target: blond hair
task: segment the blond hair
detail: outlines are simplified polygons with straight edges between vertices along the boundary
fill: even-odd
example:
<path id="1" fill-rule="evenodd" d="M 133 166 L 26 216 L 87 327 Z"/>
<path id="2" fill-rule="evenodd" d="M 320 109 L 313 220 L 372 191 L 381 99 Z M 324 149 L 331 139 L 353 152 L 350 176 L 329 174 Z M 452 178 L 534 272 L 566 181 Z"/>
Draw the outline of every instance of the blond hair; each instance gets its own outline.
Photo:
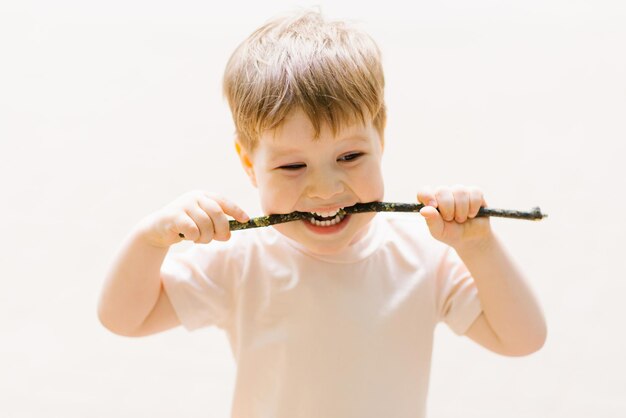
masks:
<path id="1" fill-rule="evenodd" d="M 327 21 L 317 11 L 306 11 L 284 18 L 279 18 L 269 22 L 250 35 L 234 52 L 227 64 L 224 75 L 223 88 L 231 110 L 239 141 L 247 149 L 252 150 L 263 131 L 277 128 L 292 110 L 300 109 L 307 115 L 315 130 L 315 137 L 319 135 L 322 124 L 327 124 L 335 135 L 346 125 L 357 122 L 366 123 L 371 121 L 378 130 L 382 139 L 386 118 L 384 99 L 384 78 L 381 61 L 380 51 L 375 43 L 368 35 L 341 22 Z"/>

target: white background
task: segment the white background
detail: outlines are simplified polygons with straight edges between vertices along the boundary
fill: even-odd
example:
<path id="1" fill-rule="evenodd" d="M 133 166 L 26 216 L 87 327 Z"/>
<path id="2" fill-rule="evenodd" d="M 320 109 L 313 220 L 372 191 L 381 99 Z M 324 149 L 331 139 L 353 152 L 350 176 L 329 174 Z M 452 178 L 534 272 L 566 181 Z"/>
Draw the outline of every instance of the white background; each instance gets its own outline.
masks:
<path id="1" fill-rule="evenodd" d="M 540 223 L 493 219 L 494 227 L 528 275 L 544 308 L 550 335 L 542 351 L 524 358 L 505 358 L 489 352 L 442 326 L 437 329 L 429 403 L 429 417 L 626 417 L 624 273 L 626 118 L 626 3 L 620 0 L 432 1 L 331 1 L 305 2 L 235 1 L 219 4 L 207 1 L 41 1 L 3 2 L 0 11 L 0 417 L 228 417 L 235 369 L 225 335 L 215 328 L 192 333 L 179 329 L 144 339 L 118 338 L 101 327 L 96 316 L 97 299 L 106 270 L 124 236 L 139 219 L 186 191 L 201 188 L 225 194 L 257 216 L 256 194 L 238 165 L 232 143 L 233 126 L 221 90 L 221 75 L 232 50 L 252 31 L 278 13 L 317 4 L 329 18 L 350 19 L 373 36 L 383 50 L 389 114 L 385 167 L 387 200 L 412 201 L 419 186 L 460 183 L 481 185 L 492 207 L 527 209 L 538 204 L 551 217 Z"/>

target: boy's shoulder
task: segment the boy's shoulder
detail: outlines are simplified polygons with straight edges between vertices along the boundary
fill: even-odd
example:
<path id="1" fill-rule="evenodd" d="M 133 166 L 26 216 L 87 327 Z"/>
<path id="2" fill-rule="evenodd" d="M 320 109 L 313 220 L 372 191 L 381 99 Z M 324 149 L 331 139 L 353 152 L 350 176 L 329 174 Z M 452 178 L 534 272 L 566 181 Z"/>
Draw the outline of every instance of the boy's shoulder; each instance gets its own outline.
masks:
<path id="1" fill-rule="evenodd" d="M 447 253 L 450 247 L 443 243 L 434 239 L 430 233 L 425 221 L 418 213 L 403 213 L 394 212 L 390 213 L 379 213 L 374 219 L 374 226 L 376 230 L 375 236 L 380 243 L 379 248 L 380 252 L 397 257 L 409 259 L 419 262 L 433 261 L 441 258 Z"/>
<path id="2" fill-rule="evenodd" d="M 418 245 L 433 246 L 439 247 L 443 244 L 436 240 L 432 237 L 424 220 L 418 213 L 409 213 L 395 212 L 391 213 L 377 214 L 378 227 L 386 230 L 391 237 L 387 239 L 401 239 Z"/>

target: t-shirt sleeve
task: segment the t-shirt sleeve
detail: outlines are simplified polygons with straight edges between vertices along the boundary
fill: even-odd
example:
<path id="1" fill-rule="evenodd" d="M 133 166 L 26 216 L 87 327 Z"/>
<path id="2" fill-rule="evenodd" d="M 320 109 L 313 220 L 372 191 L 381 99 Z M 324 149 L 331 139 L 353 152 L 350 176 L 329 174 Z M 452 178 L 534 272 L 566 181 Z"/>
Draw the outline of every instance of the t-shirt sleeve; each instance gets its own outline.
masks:
<path id="1" fill-rule="evenodd" d="M 233 284 L 232 269 L 228 267 L 229 261 L 222 250 L 211 250 L 208 246 L 196 245 L 185 252 L 172 254 L 168 254 L 161 268 L 161 277 L 164 288 L 178 317 L 185 328 L 190 331 L 200 328 L 214 325 L 223 328 L 233 310 L 232 282 Z"/>
<path id="2" fill-rule="evenodd" d="M 457 254 L 452 248 L 448 247 L 442 259 L 439 267 L 437 280 L 439 293 L 438 294 L 438 304 L 439 320 L 444 322 L 458 335 L 463 335 L 482 312 L 482 308 L 480 302 L 476 285 L 470 273 L 465 265 Z"/>

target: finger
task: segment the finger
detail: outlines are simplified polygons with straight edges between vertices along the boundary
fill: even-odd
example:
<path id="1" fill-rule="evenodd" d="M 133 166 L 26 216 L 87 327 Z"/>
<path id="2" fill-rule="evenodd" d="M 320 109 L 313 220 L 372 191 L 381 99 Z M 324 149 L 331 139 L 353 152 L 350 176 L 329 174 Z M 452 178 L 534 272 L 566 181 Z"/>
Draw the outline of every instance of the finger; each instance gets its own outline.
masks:
<path id="1" fill-rule="evenodd" d="M 200 235 L 200 231 L 198 227 L 191 217 L 187 214 L 183 213 L 175 219 L 172 229 L 183 239 L 193 241 L 197 239 Z"/>
<path id="2" fill-rule="evenodd" d="M 219 204 L 222 209 L 224 213 L 232 217 L 236 220 L 240 222 L 246 222 L 250 220 L 250 218 L 248 214 L 236 204 L 228 199 L 224 198 L 220 196 L 213 196 L 207 193 L 205 196 L 215 201 Z"/>
<path id="3" fill-rule="evenodd" d="M 209 198 L 202 198 L 197 201 L 199 206 L 212 220 L 212 228 L 214 232 L 213 239 L 220 241 L 227 241 L 230 237 L 229 222 L 222 208 L 218 202 Z"/>
<path id="4" fill-rule="evenodd" d="M 481 190 L 475 187 L 471 187 L 469 190 L 470 197 L 469 200 L 469 208 L 468 216 L 471 220 L 476 217 L 481 207 L 486 205 L 483 194 Z"/>
<path id="5" fill-rule="evenodd" d="M 208 243 L 213 240 L 215 235 L 214 230 L 214 223 L 210 215 L 205 212 L 200 206 L 195 205 L 186 210 L 186 212 L 192 219 L 196 225 L 199 231 L 198 237 L 193 242 L 200 243 Z"/>
<path id="6" fill-rule="evenodd" d="M 440 213 L 434 208 L 430 206 L 426 206 L 420 210 L 420 214 L 425 218 L 426 222 L 432 236 L 438 239 L 443 233 L 444 227 L 444 222 L 442 217 Z"/>
<path id="7" fill-rule="evenodd" d="M 454 202 L 454 197 L 452 192 L 448 187 L 443 187 L 438 189 L 435 193 L 436 198 L 439 211 L 443 219 L 448 222 L 452 221 L 454 218 L 455 207 Z"/>
<path id="8" fill-rule="evenodd" d="M 418 191 L 417 196 L 418 202 L 419 202 L 427 206 L 437 207 L 437 202 L 435 194 L 431 187 L 427 186 Z"/>
<path id="9" fill-rule="evenodd" d="M 455 209 L 454 220 L 458 223 L 464 223 L 467 219 L 470 206 L 470 196 L 469 192 L 466 187 L 460 185 L 456 185 L 452 190 L 454 198 Z"/>

